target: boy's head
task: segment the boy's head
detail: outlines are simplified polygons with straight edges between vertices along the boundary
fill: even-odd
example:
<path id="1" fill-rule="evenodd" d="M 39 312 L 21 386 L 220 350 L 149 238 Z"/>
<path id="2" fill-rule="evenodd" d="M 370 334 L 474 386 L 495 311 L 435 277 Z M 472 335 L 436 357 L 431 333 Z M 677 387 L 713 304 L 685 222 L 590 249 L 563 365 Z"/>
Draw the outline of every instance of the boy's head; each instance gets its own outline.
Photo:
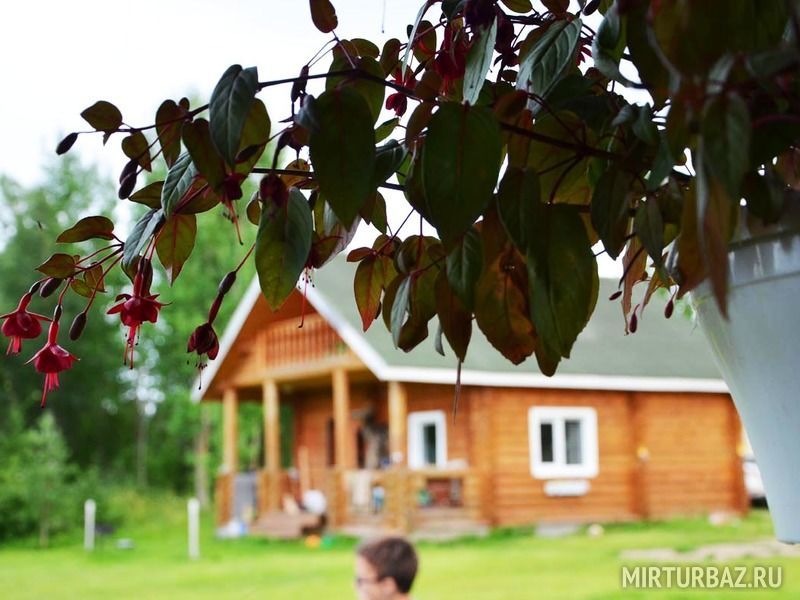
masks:
<path id="1" fill-rule="evenodd" d="M 376 540 L 365 542 L 357 549 L 355 586 L 359 600 L 392 600 L 405 598 L 410 590 L 417 572 L 418 562 L 416 553 L 412 545 L 400 537 L 387 537 Z"/>

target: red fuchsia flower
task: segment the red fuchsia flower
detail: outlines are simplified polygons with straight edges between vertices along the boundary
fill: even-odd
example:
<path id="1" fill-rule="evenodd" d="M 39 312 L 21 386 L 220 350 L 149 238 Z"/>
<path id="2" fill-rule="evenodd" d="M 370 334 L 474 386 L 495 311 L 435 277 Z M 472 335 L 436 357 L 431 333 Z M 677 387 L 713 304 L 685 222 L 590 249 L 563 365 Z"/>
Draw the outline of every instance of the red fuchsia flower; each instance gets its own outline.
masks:
<path id="1" fill-rule="evenodd" d="M 134 278 L 133 294 L 121 294 L 116 297 L 117 304 L 107 311 L 107 314 L 120 314 L 122 324 L 129 328 L 126 344 L 124 363 L 129 364 L 132 370 L 134 364 L 134 350 L 139 336 L 141 325 L 146 322 L 156 323 L 160 309 L 165 305 L 156 300 L 158 295 L 149 294 L 149 279 L 146 272 L 149 268 L 149 262 L 143 261 Z"/>
<path id="2" fill-rule="evenodd" d="M 401 92 L 395 92 L 388 96 L 385 103 L 386 110 L 394 110 L 396 116 L 400 117 L 404 115 L 407 109 L 408 103 L 406 94 Z M 404 79 L 401 73 L 401 68 L 397 68 L 393 76 L 394 83 L 412 90 L 416 87 L 416 81 L 412 73 L 410 71 Z"/>
<path id="3" fill-rule="evenodd" d="M 243 174 L 234 172 L 227 174 L 221 185 L 221 202 L 225 208 L 231 221 L 234 225 L 239 242 L 242 243 L 242 239 L 235 207 L 232 202 L 241 198 L 243 194 L 241 184 L 247 177 Z"/>
<path id="4" fill-rule="evenodd" d="M 445 91 L 449 90 L 453 82 L 463 77 L 465 72 L 468 47 L 465 37 L 462 30 L 457 32 L 449 25 L 444 29 L 444 38 L 440 49 L 434 61 L 434 70 L 442 77 L 443 83 L 443 88 Z"/>
<path id="5" fill-rule="evenodd" d="M 214 360 L 217 356 L 219 351 L 219 344 L 218 337 L 211 323 L 206 322 L 195 329 L 189 339 L 187 347 L 187 352 L 191 353 L 196 352 L 200 358 L 205 354 L 210 360 Z"/>
<path id="6" fill-rule="evenodd" d="M 34 313 L 28 312 L 27 307 L 31 300 L 33 293 L 27 292 L 21 299 L 16 310 L 12 312 L 0 316 L 4 320 L 1 328 L 3 335 L 10 338 L 7 354 L 17 354 L 21 351 L 23 339 L 33 339 L 39 336 L 43 330 L 40 321 L 51 321 L 47 317 Z"/>
<path id="7" fill-rule="evenodd" d="M 35 369 L 39 372 L 45 374 L 44 387 L 40 406 L 45 407 L 47 393 L 59 386 L 58 373 L 71 368 L 74 362 L 79 359 L 57 344 L 57 339 L 59 327 L 58 322 L 54 321 L 50 325 L 47 343 L 25 364 L 33 362 Z"/>

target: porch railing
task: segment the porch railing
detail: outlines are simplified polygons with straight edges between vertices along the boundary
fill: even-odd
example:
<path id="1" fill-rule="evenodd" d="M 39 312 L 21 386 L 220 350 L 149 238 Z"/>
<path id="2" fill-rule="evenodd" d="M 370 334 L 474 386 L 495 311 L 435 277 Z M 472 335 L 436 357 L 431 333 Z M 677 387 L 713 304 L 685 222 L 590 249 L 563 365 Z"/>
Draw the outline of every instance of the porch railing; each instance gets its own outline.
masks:
<path id="1" fill-rule="evenodd" d="M 260 341 L 265 351 L 266 363 L 271 366 L 282 366 L 313 361 L 332 356 L 341 355 L 347 353 L 347 347 L 340 339 L 334 329 L 318 314 L 310 314 L 305 317 L 300 335 L 298 335 L 299 322 L 296 318 L 275 322 L 267 327 Z"/>

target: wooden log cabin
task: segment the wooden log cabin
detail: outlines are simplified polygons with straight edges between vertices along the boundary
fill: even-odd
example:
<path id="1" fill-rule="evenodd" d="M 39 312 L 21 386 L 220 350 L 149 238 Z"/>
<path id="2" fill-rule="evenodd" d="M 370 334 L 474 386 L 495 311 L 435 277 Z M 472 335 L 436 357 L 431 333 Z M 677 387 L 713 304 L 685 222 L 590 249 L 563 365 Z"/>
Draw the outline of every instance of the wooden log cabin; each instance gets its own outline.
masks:
<path id="1" fill-rule="evenodd" d="M 241 502 L 237 502 L 237 409 L 242 402 L 257 402 L 263 405 L 263 467 L 256 473 L 253 531 L 271 532 L 264 522 L 279 523 L 289 497 L 300 499 L 307 490 L 320 490 L 327 501 L 327 527 L 348 532 L 382 529 L 406 532 L 444 527 L 453 530 L 554 522 L 625 521 L 721 511 L 743 513 L 748 505 L 740 457 L 740 423 L 724 382 L 720 379 L 703 335 L 684 315 L 663 318 L 664 299 L 651 302 L 636 334 L 625 336 L 619 304 L 605 300 L 617 288 L 612 280 L 602 281 L 596 313 L 555 377 L 541 376 L 532 358 L 516 368 L 501 357 L 476 327 L 461 377 L 463 386 L 456 415 L 452 414 L 456 358 L 436 354 L 432 335 L 409 354 L 396 350 L 381 321 L 363 333 L 352 295 L 353 266 L 340 257 L 315 274 L 314 285 L 308 285 L 305 321 L 299 329 L 302 295 L 296 291 L 278 312 L 270 312 L 254 280 L 222 337 L 220 356 L 206 368 L 195 400 L 223 403 L 223 462 L 216 481 L 216 505 L 219 525 L 241 516 Z"/>

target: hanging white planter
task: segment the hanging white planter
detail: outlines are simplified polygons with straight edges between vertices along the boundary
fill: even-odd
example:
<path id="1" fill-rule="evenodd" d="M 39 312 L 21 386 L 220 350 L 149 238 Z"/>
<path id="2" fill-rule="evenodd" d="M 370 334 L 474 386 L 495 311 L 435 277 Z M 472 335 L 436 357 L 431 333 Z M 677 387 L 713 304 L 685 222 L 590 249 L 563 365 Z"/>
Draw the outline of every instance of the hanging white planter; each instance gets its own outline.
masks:
<path id="1" fill-rule="evenodd" d="M 730 253 L 728 321 L 720 314 L 707 281 L 693 292 L 692 297 L 700 324 L 711 344 L 720 371 L 728 386 L 751 443 L 763 480 L 777 539 L 791 543 L 800 543 L 800 313 L 800 210 L 795 206 L 777 226 L 743 231 L 731 245 Z"/>

